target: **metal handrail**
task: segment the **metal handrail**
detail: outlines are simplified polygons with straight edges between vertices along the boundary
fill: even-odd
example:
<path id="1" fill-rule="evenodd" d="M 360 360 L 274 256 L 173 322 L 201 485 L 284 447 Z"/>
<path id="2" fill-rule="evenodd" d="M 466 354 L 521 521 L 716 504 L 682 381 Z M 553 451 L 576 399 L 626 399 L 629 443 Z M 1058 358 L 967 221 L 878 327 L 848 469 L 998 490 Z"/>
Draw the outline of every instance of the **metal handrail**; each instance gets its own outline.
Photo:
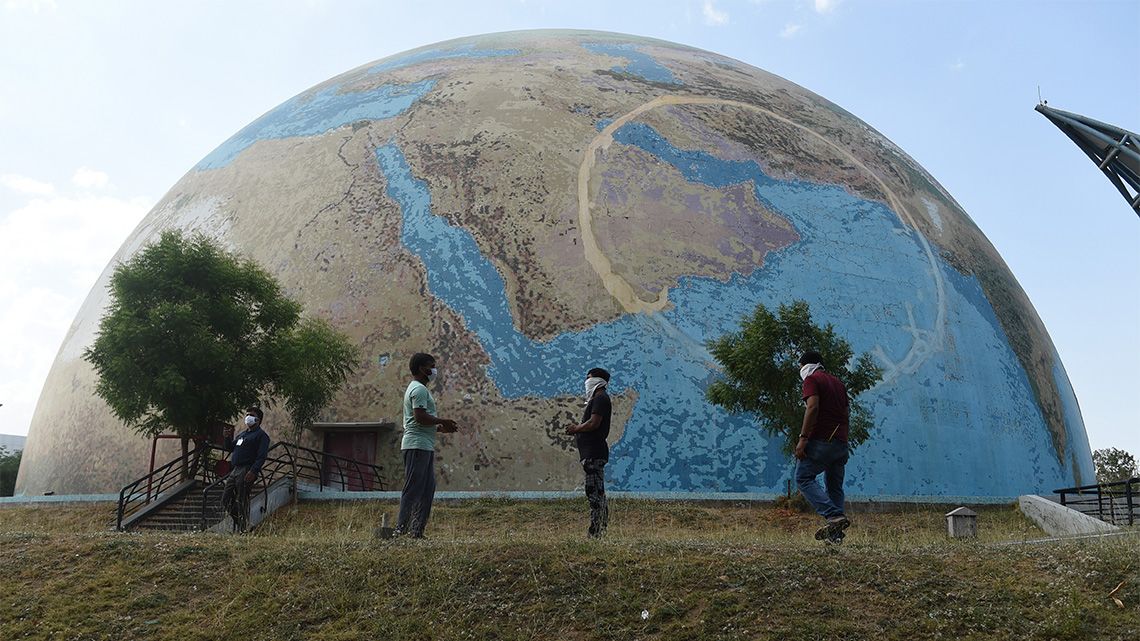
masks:
<path id="1" fill-rule="evenodd" d="M 185 481 L 196 477 L 200 472 L 205 473 L 201 468 L 201 455 L 209 449 L 210 445 L 201 445 L 128 484 L 121 489 L 117 506 L 116 529 L 122 530 L 124 520 L 150 504 L 172 488 Z M 191 472 L 189 478 L 182 478 L 181 473 L 184 461 Z M 145 482 L 147 488 L 141 489 Z"/>
<path id="2" fill-rule="evenodd" d="M 1095 484 L 1054 490 L 1055 494 L 1059 495 L 1061 504 L 1104 521 L 1116 524 L 1120 521 L 1125 521 L 1130 527 L 1140 520 L 1140 477 L 1134 477 L 1129 479 L 1111 483 Z"/>
<path id="3" fill-rule="evenodd" d="M 352 491 L 349 486 L 354 481 L 358 482 L 361 488 L 374 487 L 382 491 L 384 487 L 383 469 L 378 465 L 369 464 L 285 442 L 278 442 L 269 448 L 265 461 L 250 488 L 250 493 L 268 488 L 282 478 L 292 478 L 294 482 L 301 480 L 315 480 L 319 491 L 323 491 L 332 475 L 324 476 L 332 470 L 325 469 L 321 462 L 327 460 L 337 471 L 341 491 Z M 202 489 L 203 497 L 200 522 L 200 530 L 206 530 L 210 505 L 209 494 L 224 484 L 226 478 L 220 478 Z M 268 507 L 268 492 L 263 492 L 264 507 Z M 247 523 L 250 505 L 245 505 Z M 346 470 L 354 471 L 355 475 L 346 474 Z"/>

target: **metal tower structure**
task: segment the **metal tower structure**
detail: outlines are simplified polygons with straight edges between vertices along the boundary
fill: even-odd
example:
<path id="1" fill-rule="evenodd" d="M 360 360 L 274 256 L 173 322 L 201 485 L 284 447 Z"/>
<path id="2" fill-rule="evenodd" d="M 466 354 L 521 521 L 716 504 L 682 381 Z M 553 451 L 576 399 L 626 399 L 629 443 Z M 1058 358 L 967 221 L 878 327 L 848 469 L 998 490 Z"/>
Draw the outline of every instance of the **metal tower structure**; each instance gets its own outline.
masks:
<path id="1" fill-rule="evenodd" d="M 1043 101 L 1035 107 L 1041 113 L 1077 144 L 1109 179 L 1123 196 L 1136 214 L 1140 217 L 1140 136 L 1127 130 L 1080 115 L 1048 107 Z"/>

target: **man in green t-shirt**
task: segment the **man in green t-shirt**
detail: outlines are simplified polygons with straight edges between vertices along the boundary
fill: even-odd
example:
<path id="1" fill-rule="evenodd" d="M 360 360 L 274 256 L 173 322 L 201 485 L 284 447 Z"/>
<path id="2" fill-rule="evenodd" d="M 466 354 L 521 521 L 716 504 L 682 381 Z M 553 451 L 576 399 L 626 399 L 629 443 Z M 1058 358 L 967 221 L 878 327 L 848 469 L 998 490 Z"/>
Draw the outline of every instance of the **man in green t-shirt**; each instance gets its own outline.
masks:
<path id="1" fill-rule="evenodd" d="M 423 538 L 426 524 L 430 515 L 436 484 L 434 469 L 434 449 L 436 432 L 453 433 L 458 429 L 454 421 L 435 417 L 436 405 L 427 385 L 435 380 L 437 374 L 436 361 L 430 354 L 416 353 L 411 357 L 409 365 L 413 378 L 405 391 L 403 403 L 403 421 L 404 431 L 401 446 L 405 469 L 405 483 L 402 491 L 396 529 L 396 535 L 410 535 L 414 538 Z"/>

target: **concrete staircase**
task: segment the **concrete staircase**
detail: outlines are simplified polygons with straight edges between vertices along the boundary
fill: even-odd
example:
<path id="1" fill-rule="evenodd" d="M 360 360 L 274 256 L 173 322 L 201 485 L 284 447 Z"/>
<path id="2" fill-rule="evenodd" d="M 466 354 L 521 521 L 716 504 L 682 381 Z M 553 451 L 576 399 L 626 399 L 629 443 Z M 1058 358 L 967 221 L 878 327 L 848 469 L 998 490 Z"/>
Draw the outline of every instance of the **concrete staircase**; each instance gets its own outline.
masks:
<path id="1" fill-rule="evenodd" d="M 215 457 L 215 452 L 225 455 L 225 451 L 207 443 L 169 462 L 124 486 L 120 492 L 114 528 L 119 531 L 136 530 L 197 531 L 227 533 L 241 530 L 221 506 L 223 478 L 213 464 L 224 458 Z M 254 529 L 281 507 L 297 501 L 297 486 L 340 487 L 340 491 L 378 487 L 384 489 L 384 474 L 381 467 L 279 441 L 271 446 L 250 497 L 246 529 Z"/>
<path id="2" fill-rule="evenodd" d="M 208 529 L 220 522 L 226 516 L 221 506 L 221 487 L 214 487 L 204 496 L 201 481 L 190 481 L 177 488 L 171 495 L 160 500 L 140 512 L 123 526 L 125 530 L 135 530 L 197 531 L 201 529 L 203 510 L 203 500 L 207 502 L 206 513 L 206 528 Z"/>
<path id="3" fill-rule="evenodd" d="M 232 533 L 238 530 L 232 519 L 221 506 L 222 486 L 216 483 L 204 492 L 201 481 L 191 480 L 178 486 L 125 521 L 122 529 L 130 531 L 154 530 L 173 531 L 209 531 L 223 533 Z M 256 527 L 280 507 L 291 502 L 295 493 L 295 483 L 291 477 L 278 478 L 266 488 L 256 487 L 250 498 L 250 512 L 247 526 L 250 530 Z M 203 503 L 204 499 L 206 503 L 204 525 L 203 520 Z"/>

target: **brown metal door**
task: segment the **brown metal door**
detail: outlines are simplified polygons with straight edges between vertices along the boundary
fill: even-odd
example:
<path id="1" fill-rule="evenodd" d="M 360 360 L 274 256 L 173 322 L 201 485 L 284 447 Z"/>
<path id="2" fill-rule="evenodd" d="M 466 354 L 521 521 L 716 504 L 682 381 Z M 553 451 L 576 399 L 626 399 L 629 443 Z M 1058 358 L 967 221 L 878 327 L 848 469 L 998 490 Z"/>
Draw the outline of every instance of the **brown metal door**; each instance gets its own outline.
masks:
<path id="1" fill-rule="evenodd" d="M 350 491 L 372 491 L 374 481 L 370 466 L 375 464 L 377 434 L 373 431 L 345 431 L 341 432 L 325 432 L 325 457 L 322 478 L 323 484 L 333 489 L 344 489 Z M 354 465 L 346 461 L 332 458 L 332 456 L 357 462 L 361 465 Z"/>

